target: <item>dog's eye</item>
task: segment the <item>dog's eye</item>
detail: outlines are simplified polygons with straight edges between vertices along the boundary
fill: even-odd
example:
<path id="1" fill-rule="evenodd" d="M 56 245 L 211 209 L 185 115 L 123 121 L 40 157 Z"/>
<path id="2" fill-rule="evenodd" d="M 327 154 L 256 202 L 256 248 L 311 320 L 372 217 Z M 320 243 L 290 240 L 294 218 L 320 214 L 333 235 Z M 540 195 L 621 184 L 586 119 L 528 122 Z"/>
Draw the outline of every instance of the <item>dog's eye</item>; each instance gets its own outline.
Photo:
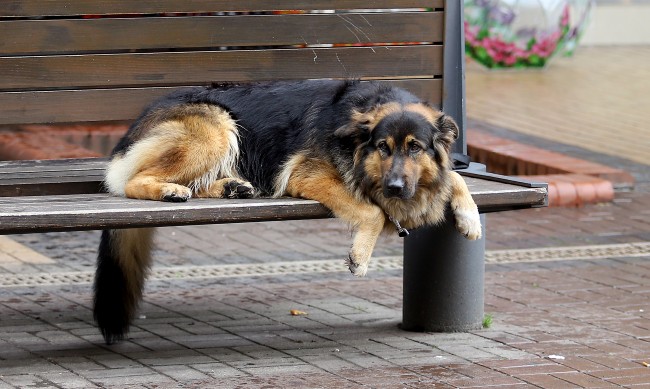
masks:
<path id="1" fill-rule="evenodd" d="M 377 144 L 377 149 L 381 152 L 385 154 L 389 154 L 390 150 L 389 146 L 388 145 L 385 141 L 382 141 Z"/>
<path id="2" fill-rule="evenodd" d="M 419 143 L 413 142 L 409 144 L 409 152 L 414 154 L 420 152 L 422 149 L 422 147 L 418 144 Z"/>

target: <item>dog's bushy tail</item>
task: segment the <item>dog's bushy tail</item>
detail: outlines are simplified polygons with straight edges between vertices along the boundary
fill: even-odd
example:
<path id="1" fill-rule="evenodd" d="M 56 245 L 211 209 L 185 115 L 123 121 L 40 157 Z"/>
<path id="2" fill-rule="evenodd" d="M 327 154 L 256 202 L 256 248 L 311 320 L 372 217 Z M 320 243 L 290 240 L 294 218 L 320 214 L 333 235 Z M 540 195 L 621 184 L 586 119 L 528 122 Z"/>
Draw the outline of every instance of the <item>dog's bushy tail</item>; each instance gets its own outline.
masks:
<path id="1" fill-rule="evenodd" d="M 125 229 L 103 230 L 98 252 L 97 267 L 94 283 L 94 317 L 107 344 L 111 344 L 124 338 L 134 317 L 135 312 L 142 297 L 145 279 L 151 263 L 151 252 L 154 228 L 142 228 L 140 229 Z"/>

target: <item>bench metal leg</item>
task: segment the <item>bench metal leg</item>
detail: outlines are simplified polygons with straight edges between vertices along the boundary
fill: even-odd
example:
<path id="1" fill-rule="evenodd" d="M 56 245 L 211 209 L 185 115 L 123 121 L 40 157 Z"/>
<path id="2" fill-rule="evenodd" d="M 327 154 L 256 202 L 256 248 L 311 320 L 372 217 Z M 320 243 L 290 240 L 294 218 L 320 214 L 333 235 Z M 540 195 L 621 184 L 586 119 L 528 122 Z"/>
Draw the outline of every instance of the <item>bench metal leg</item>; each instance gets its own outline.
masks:
<path id="1" fill-rule="evenodd" d="M 445 224 L 435 227 L 428 227 L 415 230 L 404 240 L 404 277 L 403 320 L 401 328 L 410 331 L 453 332 L 473 330 L 481 328 L 484 315 L 484 265 L 485 243 L 485 215 L 480 215 L 483 228 L 483 236 L 480 240 L 469 241 L 455 230 L 453 216 L 449 215 Z"/>

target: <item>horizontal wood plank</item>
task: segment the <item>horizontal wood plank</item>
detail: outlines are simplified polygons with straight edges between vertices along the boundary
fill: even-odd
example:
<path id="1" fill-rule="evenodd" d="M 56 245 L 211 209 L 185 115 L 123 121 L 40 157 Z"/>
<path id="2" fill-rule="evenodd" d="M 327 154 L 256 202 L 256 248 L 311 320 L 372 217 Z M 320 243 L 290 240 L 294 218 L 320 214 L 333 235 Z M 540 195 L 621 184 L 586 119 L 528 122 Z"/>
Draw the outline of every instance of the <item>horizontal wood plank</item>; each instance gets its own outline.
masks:
<path id="1" fill-rule="evenodd" d="M 15 196 L 42 196 L 63 195 L 83 193 L 84 194 L 105 192 L 102 181 L 104 175 L 90 175 L 78 177 L 46 178 L 40 178 L 38 181 L 17 179 L 4 181 L 0 182 L 0 198 Z"/>
<path id="2" fill-rule="evenodd" d="M 322 218 L 331 217 L 329 211 L 318 202 L 288 198 L 282 199 L 229 200 L 219 199 L 195 199 L 183 204 L 112 197 L 106 194 L 97 195 L 20 197 L 13 201 L 8 198 L 0 198 L 0 234 L 9 233 L 25 233 L 47 231 L 55 231 L 172 225 L 229 223 Z"/>
<path id="3" fill-rule="evenodd" d="M 0 198 L 0 234 L 130 227 L 148 227 L 174 225 L 231 223 L 322 218 L 332 217 L 329 210 L 315 201 L 289 198 L 275 199 L 230 200 L 222 199 L 192 199 L 186 203 L 173 203 L 112 197 L 107 194 L 86 194 L 81 195 L 8 197 Z M 546 194 L 546 188 L 526 188 L 509 184 L 491 183 L 475 178 L 465 178 L 481 212 L 504 209 L 525 208 L 534 205 L 543 205 Z"/>
<path id="4" fill-rule="evenodd" d="M 334 2 L 329 0 L 284 0 L 280 2 L 267 0 L 158 0 L 105 0 L 99 1 L 77 0 L 3 0 L 0 4 L 0 16 L 23 17 L 58 16 L 93 15 L 128 14 L 183 13 L 195 13 L 233 11 L 292 10 L 366 9 L 427 8 L 442 8 L 445 0 L 375 0 L 371 2 L 358 0 L 338 0 Z"/>
<path id="5" fill-rule="evenodd" d="M 273 15 L 165 17 L 88 19 L 17 20 L 0 22 L 0 51 L 3 55 L 56 54 L 112 52 L 135 50 L 183 50 L 220 47 L 334 44 L 357 44 L 403 42 L 441 42 L 443 37 L 443 12 L 405 12 L 401 13 L 376 13 Z"/>
<path id="6" fill-rule="evenodd" d="M 206 80 L 231 81 L 270 80 L 320 78 L 409 78 L 442 76 L 442 46 L 434 45 L 420 46 L 361 47 L 298 49 L 207 51 L 191 52 L 75 55 L 32 57 L 0 57 L 0 90 L 22 90 L 54 88 L 75 88 L 184 85 L 196 83 L 203 84 Z"/>
<path id="7" fill-rule="evenodd" d="M 0 93 L 0 122 L 4 124 L 13 124 L 105 121 L 128 120 L 136 118 L 145 106 L 157 98 L 169 93 L 177 87 L 150 87 L 143 88 L 96 89 L 76 90 L 9 92 Z M 404 80 L 390 80 L 386 82 L 406 89 L 435 106 L 440 107 L 442 100 L 442 79 L 406 79 Z"/>
<path id="8" fill-rule="evenodd" d="M 80 159 L 33 160 L 17 161 L 0 161 L 0 197 L 21 196 L 35 196 L 98 193 L 104 192 L 103 181 L 108 158 L 85 158 Z"/>

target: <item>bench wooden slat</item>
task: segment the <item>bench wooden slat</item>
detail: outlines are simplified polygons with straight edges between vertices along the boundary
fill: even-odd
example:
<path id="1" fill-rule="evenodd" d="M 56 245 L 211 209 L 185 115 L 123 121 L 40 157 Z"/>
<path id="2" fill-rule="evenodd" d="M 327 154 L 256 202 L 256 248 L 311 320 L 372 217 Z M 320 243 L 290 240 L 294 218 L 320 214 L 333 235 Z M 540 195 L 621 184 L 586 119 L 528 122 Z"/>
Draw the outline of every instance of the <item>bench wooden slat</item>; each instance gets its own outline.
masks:
<path id="1" fill-rule="evenodd" d="M 22 90 L 52 88 L 75 88 L 143 86 L 202 84 L 207 80 L 230 81 L 268 80 L 319 78 L 347 78 L 354 77 L 371 78 L 430 77 L 442 75 L 442 46 L 434 45 L 396 46 L 384 48 L 361 47 L 298 49 L 210 51 L 186 52 L 118 54 L 73 55 L 22 57 L 0 57 L 0 89 L 11 90 Z"/>
<path id="2" fill-rule="evenodd" d="M 331 217 L 329 210 L 316 201 L 289 198 L 273 199 L 228 200 L 222 199 L 192 199 L 185 203 L 171 203 L 113 197 L 107 194 L 85 194 L 81 195 L 7 197 L 0 198 L 0 234 L 25 233 L 74 230 L 173 225 L 230 223 L 323 218 Z M 532 204 L 543 205 L 546 192 L 545 188 L 529 188 L 468 177 L 466 180 L 481 213 L 496 210 L 507 204 L 507 208 L 528 207 Z"/>
<path id="3" fill-rule="evenodd" d="M 300 219 L 309 219 L 330 217 L 329 212 L 325 207 L 314 201 L 290 199 L 261 199 L 249 200 L 197 199 L 181 204 L 111 197 L 106 194 L 87 195 L 80 196 L 69 195 L 57 196 L 20 197 L 12 201 L 8 198 L 0 199 L 0 233 L 21 233 L 130 227 L 195 224 L 209 224 Z"/>
<path id="4" fill-rule="evenodd" d="M 95 193 L 99 193 L 104 191 L 102 180 L 104 175 L 90 175 L 86 176 L 41 178 L 38 180 L 11 180 L 0 182 L 0 198 L 12 196 L 42 196 L 57 195 Z"/>
<path id="5" fill-rule="evenodd" d="M 82 159 L 32 160 L 18 161 L 0 161 L 0 197 L 19 196 L 40 196 L 73 194 L 96 193 L 104 191 L 102 184 L 108 158 L 84 158 Z"/>
<path id="6" fill-rule="evenodd" d="M 0 24 L 0 36 L 6 37 L 0 41 L 0 51 L 3 55 L 56 54 L 65 54 L 95 52 L 123 52 L 131 50 L 158 50 L 172 48 L 177 51 L 225 46 L 257 46 L 379 43 L 402 42 L 443 42 L 443 12 L 410 12 L 406 13 L 374 13 L 278 15 L 263 15 L 187 17 L 109 18 L 104 19 L 42 20 L 25 20 L 5 21 Z"/>
<path id="7" fill-rule="evenodd" d="M 141 88 L 95 89 L 50 91 L 0 92 L 0 116 L 5 124 L 49 123 L 62 122 L 82 122 L 128 120 L 136 118 L 145 106 L 155 99 L 171 92 L 177 87 L 149 87 Z M 406 89 L 435 106 L 440 107 L 442 100 L 442 79 L 405 79 L 403 80 L 387 80 L 386 82 Z"/>
<path id="8" fill-rule="evenodd" d="M 0 16 L 27 17 L 50 16 L 99 15 L 122 14 L 191 13 L 230 11 L 292 10 L 361 9 L 370 8 L 377 9 L 402 7 L 403 8 L 443 8 L 444 0 L 402 0 L 398 1 L 376 0 L 371 2 L 358 0 L 338 0 L 334 2 L 330 0 L 284 0 L 280 1 L 258 0 L 182 0 L 105 0 L 99 1 L 77 0 L 3 0 L 0 4 Z"/>

